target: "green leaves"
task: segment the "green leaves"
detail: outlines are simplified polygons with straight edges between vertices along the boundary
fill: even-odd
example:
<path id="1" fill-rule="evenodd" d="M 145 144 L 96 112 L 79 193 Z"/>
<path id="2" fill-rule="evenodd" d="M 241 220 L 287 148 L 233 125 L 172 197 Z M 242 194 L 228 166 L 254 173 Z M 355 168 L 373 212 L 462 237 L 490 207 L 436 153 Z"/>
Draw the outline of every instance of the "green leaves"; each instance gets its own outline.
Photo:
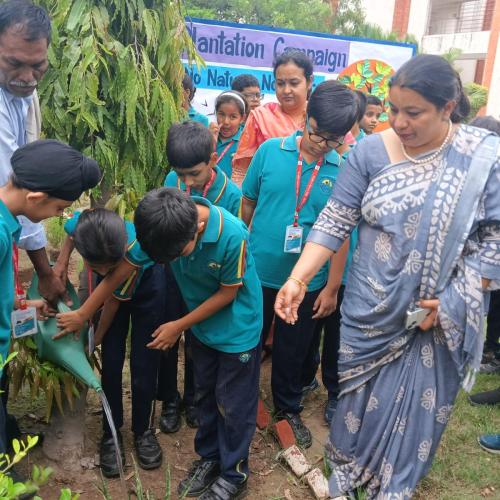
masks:
<path id="1" fill-rule="evenodd" d="M 52 14 L 54 36 L 49 55 L 51 65 L 40 86 L 44 134 L 69 143 L 76 148 L 87 152 L 97 160 L 104 172 L 103 192 L 111 194 L 129 189 L 136 190 L 139 198 L 147 190 L 158 186 L 164 174 L 166 134 L 171 123 L 179 119 L 181 111 L 181 83 L 184 71 L 180 56 L 185 53 L 189 60 L 200 62 L 185 26 L 179 2 L 166 0 L 108 0 L 104 2 L 92 2 L 88 0 L 39 0 Z M 125 214 L 134 208 L 126 205 Z M 128 197 L 123 203 L 129 203 L 132 197 Z"/>

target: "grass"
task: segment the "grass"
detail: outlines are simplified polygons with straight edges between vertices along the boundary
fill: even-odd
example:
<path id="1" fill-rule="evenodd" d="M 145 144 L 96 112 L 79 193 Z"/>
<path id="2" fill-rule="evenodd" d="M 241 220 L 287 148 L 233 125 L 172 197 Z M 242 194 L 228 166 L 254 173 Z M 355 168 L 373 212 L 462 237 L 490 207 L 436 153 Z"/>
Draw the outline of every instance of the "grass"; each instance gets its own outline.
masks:
<path id="1" fill-rule="evenodd" d="M 500 406 L 473 406 L 469 404 L 466 392 L 460 391 L 449 423 L 428 476 L 421 483 L 414 498 L 421 500 L 453 500 L 462 499 L 473 500 L 486 498 L 500 499 L 500 456 L 488 453 L 481 449 L 477 442 L 477 438 L 480 434 L 495 433 L 500 433 Z M 473 390 L 474 393 L 494 389 L 500 386 L 500 377 L 496 375 L 479 375 Z"/>

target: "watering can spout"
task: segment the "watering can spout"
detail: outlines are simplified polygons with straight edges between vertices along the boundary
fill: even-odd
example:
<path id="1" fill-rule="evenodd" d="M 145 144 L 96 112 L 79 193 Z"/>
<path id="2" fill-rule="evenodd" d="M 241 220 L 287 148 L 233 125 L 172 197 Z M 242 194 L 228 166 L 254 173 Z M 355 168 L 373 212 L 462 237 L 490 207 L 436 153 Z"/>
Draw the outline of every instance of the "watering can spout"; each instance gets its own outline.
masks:
<path id="1" fill-rule="evenodd" d="M 58 330 L 57 323 L 55 318 L 49 318 L 47 321 L 38 321 L 38 333 L 34 336 L 34 340 L 37 346 L 38 356 L 42 361 L 47 360 L 63 368 L 72 374 L 82 382 L 97 391 L 102 390 L 100 381 L 96 376 L 87 358 L 86 351 L 86 347 L 88 340 L 88 328 L 84 327 L 81 331 L 78 340 L 71 334 L 54 341 L 53 336 L 57 334 Z M 37 299 L 41 298 L 38 289 L 38 278 L 35 273 L 31 286 L 28 292 L 29 299 Z M 73 287 L 68 282 L 67 291 L 73 303 L 73 309 L 79 308 L 79 299 Z M 58 305 L 59 312 L 66 312 L 72 310 L 61 301 Z"/>

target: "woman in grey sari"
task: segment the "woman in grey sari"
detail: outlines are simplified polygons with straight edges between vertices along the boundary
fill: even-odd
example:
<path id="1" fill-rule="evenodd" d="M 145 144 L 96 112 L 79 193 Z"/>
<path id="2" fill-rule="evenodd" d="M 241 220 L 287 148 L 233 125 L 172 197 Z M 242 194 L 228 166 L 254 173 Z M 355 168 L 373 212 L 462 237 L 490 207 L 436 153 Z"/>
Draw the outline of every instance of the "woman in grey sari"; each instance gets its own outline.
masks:
<path id="1" fill-rule="evenodd" d="M 500 166 L 498 155 L 498 140 L 483 130 L 459 124 L 469 109 L 458 75 L 443 58 L 423 54 L 414 58 L 401 67 L 392 79 L 389 97 L 391 130 L 365 138 L 349 156 L 327 205 L 316 222 L 300 259 L 276 300 L 275 312 L 286 321 L 294 323 L 308 282 L 331 254 L 339 249 L 354 227 L 359 226 L 359 238 L 344 296 L 339 357 L 340 397 L 326 449 L 333 471 L 329 482 L 331 497 L 351 493 L 361 486 L 369 498 L 392 500 L 411 498 L 418 482 L 428 471 L 461 384 L 469 389 L 480 361 L 483 337 L 483 288 L 495 286 L 500 278 Z"/>

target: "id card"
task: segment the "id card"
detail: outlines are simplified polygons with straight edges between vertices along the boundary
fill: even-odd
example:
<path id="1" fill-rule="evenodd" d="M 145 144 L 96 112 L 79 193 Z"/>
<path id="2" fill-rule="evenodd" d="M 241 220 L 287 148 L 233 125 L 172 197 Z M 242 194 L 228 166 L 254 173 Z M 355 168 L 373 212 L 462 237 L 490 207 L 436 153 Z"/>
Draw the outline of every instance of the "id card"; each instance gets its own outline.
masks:
<path id="1" fill-rule="evenodd" d="M 36 307 L 29 307 L 25 309 L 18 309 L 13 311 L 11 315 L 12 329 L 12 333 L 14 338 L 20 338 L 36 334 L 38 330 L 37 326 L 36 311 Z"/>
<path id="2" fill-rule="evenodd" d="M 290 225 L 286 229 L 284 247 L 284 253 L 300 253 L 302 248 L 303 231 L 303 227 Z"/>
<path id="3" fill-rule="evenodd" d="M 95 331 L 94 326 L 95 325 L 91 324 L 88 330 L 88 354 L 90 357 L 93 353 L 95 349 Z"/>

